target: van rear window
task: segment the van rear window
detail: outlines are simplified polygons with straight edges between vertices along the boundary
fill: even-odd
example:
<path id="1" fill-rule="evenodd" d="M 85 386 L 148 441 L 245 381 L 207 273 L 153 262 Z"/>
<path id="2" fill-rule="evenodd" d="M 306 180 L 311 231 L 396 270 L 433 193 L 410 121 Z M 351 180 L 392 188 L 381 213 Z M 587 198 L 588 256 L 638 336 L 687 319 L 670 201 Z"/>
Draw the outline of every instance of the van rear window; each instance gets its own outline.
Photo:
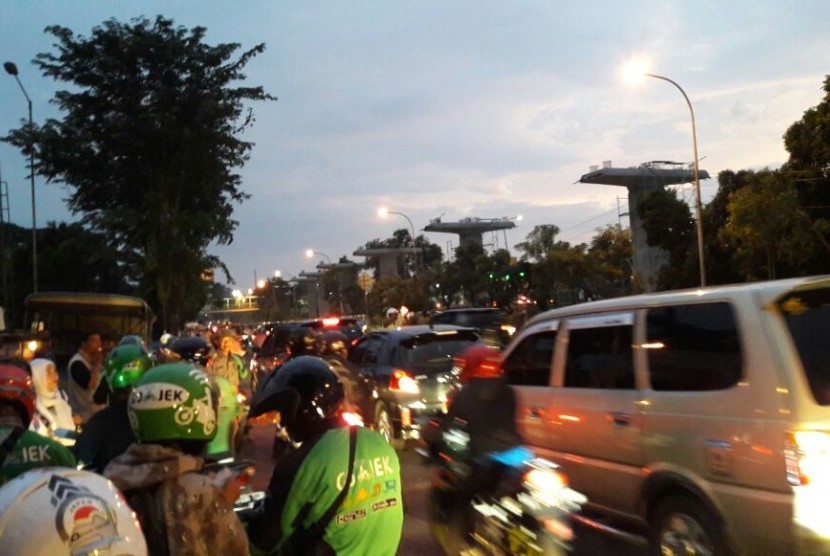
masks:
<path id="1" fill-rule="evenodd" d="M 813 290 L 794 292 L 780 300 L 778 304 L 799 355 L 807 379 L 816 402 L 822 405 L 830 405 L 830 288 L 822 288 Z"/>

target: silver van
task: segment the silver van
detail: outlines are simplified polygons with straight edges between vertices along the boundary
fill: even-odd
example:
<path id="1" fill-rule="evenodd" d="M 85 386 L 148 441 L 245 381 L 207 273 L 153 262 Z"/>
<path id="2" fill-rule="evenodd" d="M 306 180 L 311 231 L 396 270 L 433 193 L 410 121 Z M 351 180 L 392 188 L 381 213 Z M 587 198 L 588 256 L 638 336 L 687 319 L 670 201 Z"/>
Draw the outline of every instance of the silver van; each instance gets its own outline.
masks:
<path id="1" fill-rule="evenodd" d="M 518 397 L 517 420 L 527 443 L 542 455 L 562 465 L 574 489 L 587 495 L 591 508 L 631 525 L 646 528 L 652 550 L 658 554 L 807 554 L 830 552 L 830 275 L 652 294 L 585 303 L 545 312 L 530 320 L 505 349 L 504 370 Z"/>

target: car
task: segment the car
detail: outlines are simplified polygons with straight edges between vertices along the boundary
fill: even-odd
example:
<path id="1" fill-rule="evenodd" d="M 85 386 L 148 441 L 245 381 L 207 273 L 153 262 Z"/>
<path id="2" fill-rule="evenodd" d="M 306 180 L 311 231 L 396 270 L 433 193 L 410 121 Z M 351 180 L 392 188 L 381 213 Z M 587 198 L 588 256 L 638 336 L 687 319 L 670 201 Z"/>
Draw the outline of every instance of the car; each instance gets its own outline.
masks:
<path id="1" fill-rule="evenodd" d="M 502 370 L 517 394 L 517 426 L 529 447 L 561 465 L 573 488 L 588 496 L 588 510 L 613 519 L 619 530 L 639 530 L 647 533 L 654 553 L 677 553 L 672 550 L 685 545 L 685 553 L 736 554 L 789 554 L 826 553 L 830 548 L 830 532 L 825 509 L 830 490 L 830 275 L 638 295 L 586 303 L 547 311 L 531 319 L 505 350 Z"/>
<path id="2" fill-rule="evenodd" d="M 274 369 L 282 364 L 290 355 L 289 347 L 293 333 L 301 326 L 297 323 L 267 323 L 261 327 L 255 335 L 255 339 L 253 343 L 253 356 L 251 362 L 251 369 L 257 377 L 259 384 Z"/>
<path id="3" fill-rule="evenodd" d="M 453 357 L 481 339 L 474 329 L 448 325 L 414 325 L 374 331 L 361 338 L 351 347 L 345 364 L 354 378 L 355 384 L 347 386 L 347 393 L 351 391 L 350 401 L 359 409 L 365 423 L 376 430 L 396 447 L 404 447 L 407 441 L 419 439 L 420 422 L 446 411 L 447 397 L 456 386 L 457 382 L 453 367 Z"/>
<path id="4" fill-rule="evenodd" d="M 438 324 L 449 324 L 477 329 L 485 341 L 499 347 L 504 347 L 509 341 L 516 328 L 507 323 L 505 315 L 501 309 L 490 307 L 466 307 L 464 308 L 456 308 L 433 312 L 431 316 L 431 322 Z"/>
<path id="5" fill-rule="evenodd" d="M 348 339 L 351 342 L 363 336 L 366 327 L 364 323 L 360 318 L 351 316 L 329 316 L 301 322 L 298 325 L 308 327 L 318 334 L 331 330 L 342 332 Z"/>

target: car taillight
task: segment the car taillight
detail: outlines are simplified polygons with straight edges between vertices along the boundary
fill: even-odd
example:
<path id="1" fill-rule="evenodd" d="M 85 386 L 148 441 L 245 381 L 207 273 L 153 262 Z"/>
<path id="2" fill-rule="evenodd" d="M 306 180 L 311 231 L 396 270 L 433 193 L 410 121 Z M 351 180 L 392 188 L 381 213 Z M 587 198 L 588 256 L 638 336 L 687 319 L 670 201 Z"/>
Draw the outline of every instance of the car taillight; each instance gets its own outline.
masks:
<path id="1" fill-rule="evenodd" d="M 812 484 L 826 481 L 830 467 L 830 433 L 819 431 L 797 431 L 788 433 L 784 452 L 785 456 L 787 479 L 790 484 L 797 486 Z"/>
<path id="2" fill-rule="evenodd" d="M 390 379 L 389 390 L 407 393 L 419 394 L 420 390 L 417 382 L 411 374 L 401 369 L 393 369 Z"/>
<path id="3" fill-rule="evenodd" d="M 340 324 L 340 318 L 338 317 L 327 317 L 322 319 L 322 322 L 323 326 L 327 327 L 331 327 L 336 326 Z"/>

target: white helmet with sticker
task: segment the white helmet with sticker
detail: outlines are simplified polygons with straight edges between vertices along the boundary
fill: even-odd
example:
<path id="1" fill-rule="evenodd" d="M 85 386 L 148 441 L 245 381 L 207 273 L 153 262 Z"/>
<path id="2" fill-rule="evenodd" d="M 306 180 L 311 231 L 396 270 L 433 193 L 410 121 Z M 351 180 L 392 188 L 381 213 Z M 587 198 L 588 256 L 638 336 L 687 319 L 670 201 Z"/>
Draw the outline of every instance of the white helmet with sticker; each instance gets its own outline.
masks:
<path id="1" fill-rule="evenodd" d="M 109 480 L 95 473 L 69 468 L 39 468 L 24 473 L 0 488 L 0 543 L 4 554 L 44 554 L 55 555 L 102 554 L 146 556 L 147 546 L 138 521 L 120 493 Z"/>

